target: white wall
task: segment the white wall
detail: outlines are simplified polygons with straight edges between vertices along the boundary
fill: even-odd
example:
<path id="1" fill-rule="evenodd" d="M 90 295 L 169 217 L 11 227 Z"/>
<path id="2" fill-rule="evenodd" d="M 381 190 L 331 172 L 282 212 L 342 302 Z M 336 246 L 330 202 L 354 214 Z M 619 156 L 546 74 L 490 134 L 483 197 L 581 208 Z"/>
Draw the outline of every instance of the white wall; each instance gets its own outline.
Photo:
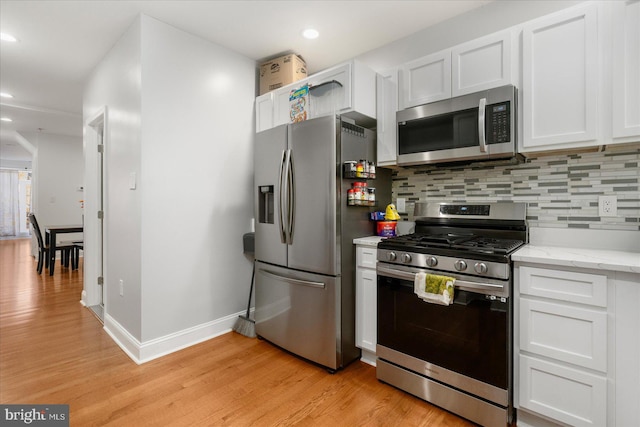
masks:
<path id="1" fill-rule="evenodd" d="M 130 28 L 94 71 L 85 89 L 84 116 L 86 122 L 105 106 L 107 110 L 106 153 L 107 171 L 106 240 L 107 248 L 105 274 L 107 296 L 105 306 L 105 328 L 135 360 L 143 361 L 211 336 L 222 323 L 227 331 L 229 320 L 245 309 L 251 275 L 251 262 L 242 254 L 242 234 L 249 231 L 252 206 L 254 112 L 256 63 L 243 56 L 142 15 Z M 87 137 L 85 145 L 87 210 L 95 210 L 96 155 Z M 96 221 L 91 218 L 84 233 L 96 233 Z M 128 188 L 133 173 L 136 179 L 136 189 Z M 119 294 L 119 280 L 124 282 L 123 296 Z"/>
<path id="2" fill-rule="evenodd" d="M 242 235 L 249 231 L 252 212 L 254 110 L 256 63 L 248 58 L 147 17 L 142 17 L 142 172 L 140 183 L 142 198 L 142 216 L 143 342 L 234 314 L 245 309 L 251 275 L 251 265 L 242 252 Z"/>
<path id="3" fill-rule="evenodd" d="M 132 171 L 140 172 L 141 140 L 141 24 L 138 18 L 95 69 L 85 87 L 83 98 L 83 115 L 85 122 L 85 159 L 86 165 L 85 186 L 86 198 L 84 279 L 86 289 L 96 283 L 99 259 L 97 247 L 99 235 L 97 215 L 98 205 L 98 158 L 96 142 L 91 136 L 92 132 L 87 130 L 87 121 L 92 119 L 106 107 L 105 166 L 105 233 L 106 255 L 104 273 L 107 294 L 105 302 L 105 311 L 133 337 L 140 341 L 142 328 L 141 297 L 142 280 L 141 275 L 141 201 L 141 192 L 128 190 L 128 174 Z M 99 304 L 99 294 L 89 292 L 85 302 L 89 305 Z M 126 292 L 120 298 L 118 282 L 120 278 L 126 282 Z"/>
<path id="4" fill-rule="evenodd" d="M 82 212 L 80 200 L 83 200 L 84 193 L 77 189 L 83 185 L 84 166 L 82 146 L 82 140 L 76 137 L 34 132 L 24 132 L 20 135 L 35 148 L 32 166 L 32 207 L 41 229 L 48 225 L 82 224 Z M 65 240 L 74 237 L 73 235 L 66 235 Z"/>

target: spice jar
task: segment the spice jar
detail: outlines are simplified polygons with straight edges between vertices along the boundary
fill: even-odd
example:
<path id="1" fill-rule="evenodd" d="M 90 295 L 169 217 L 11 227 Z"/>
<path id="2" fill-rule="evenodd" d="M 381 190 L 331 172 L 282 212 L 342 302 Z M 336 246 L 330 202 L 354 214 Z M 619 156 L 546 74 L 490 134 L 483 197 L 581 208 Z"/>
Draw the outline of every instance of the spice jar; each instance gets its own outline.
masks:
<path id="1" fill-rule="evenodd" d="M 375 188 L 371 187 L 367 189 L 367 194 L 368 198 L 367 201 L 368 206 L 375 206 Z"/>
<path id="2" fill-rule="evenodd" d="M 364 169 L 364 162 L 361 158 L 361 160 L 359 160 L 356 166 L 356 177 L 360 178 L 364 177 L 365 170 Z"/>

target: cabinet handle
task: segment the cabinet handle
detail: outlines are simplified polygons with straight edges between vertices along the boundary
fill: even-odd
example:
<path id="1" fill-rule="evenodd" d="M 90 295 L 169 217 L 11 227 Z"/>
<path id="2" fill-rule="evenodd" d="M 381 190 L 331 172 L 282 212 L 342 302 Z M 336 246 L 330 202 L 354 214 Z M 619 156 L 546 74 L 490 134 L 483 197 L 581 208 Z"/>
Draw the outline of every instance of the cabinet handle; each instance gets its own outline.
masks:
<path id="1" fill-rule="evenodd" d="M 309 86 L 309 90 L 317 89 L 318 88 L 328 84 L 336 84 L 340 86 L 341 87 L 343 86 L 339 81 L 335 80 L 330 80 L 313 86 L 311 85 Z"/>

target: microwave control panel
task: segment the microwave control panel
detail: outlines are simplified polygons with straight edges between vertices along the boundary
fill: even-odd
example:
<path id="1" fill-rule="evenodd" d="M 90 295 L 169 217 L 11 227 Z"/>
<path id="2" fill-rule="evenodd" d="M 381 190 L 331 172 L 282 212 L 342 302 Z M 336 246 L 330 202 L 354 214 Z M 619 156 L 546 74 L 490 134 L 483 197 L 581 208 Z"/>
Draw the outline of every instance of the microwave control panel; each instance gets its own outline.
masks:
<path id="1" fill-rule="evenodd" d="M 510 101 L 497 104 L 493 104 L 486 107 L 486 125 L 487 129 L 486 131 L 487 143 L 502 143 L 511 141 L 511 120 Z"/>

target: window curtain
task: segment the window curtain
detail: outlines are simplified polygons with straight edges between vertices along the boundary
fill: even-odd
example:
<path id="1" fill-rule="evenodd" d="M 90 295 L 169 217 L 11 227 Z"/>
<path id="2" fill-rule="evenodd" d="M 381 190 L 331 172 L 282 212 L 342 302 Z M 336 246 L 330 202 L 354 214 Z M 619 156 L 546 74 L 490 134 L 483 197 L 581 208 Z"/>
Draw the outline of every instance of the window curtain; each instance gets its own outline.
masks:
<path id="1" fill-rule="evenodd" d="M 0 170 L 0 236 L 14 236 L 18 235 L 20 228 L 19 201 L 19 172 L 11 170 Z"/>

